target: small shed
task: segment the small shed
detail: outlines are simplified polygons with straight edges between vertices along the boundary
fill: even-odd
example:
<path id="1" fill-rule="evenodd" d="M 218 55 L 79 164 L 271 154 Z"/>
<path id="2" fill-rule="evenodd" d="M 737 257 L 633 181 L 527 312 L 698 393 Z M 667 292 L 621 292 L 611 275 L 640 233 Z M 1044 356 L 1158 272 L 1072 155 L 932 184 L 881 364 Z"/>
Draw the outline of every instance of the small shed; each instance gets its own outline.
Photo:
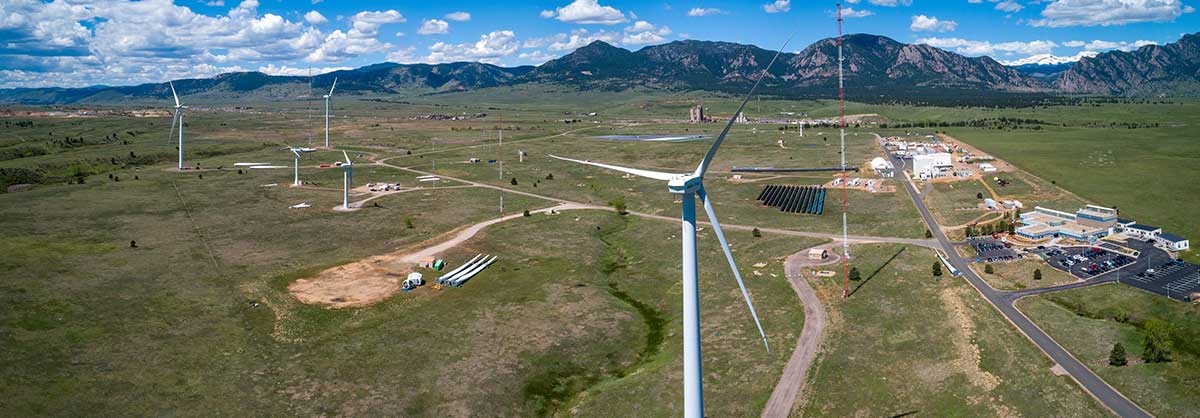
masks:
<path id="1" fill-rule="evenodd" d="M 427 257 L 419 259 L 418 266 L 422 268 L 434 268 L 435 264 L 438 260 L 431 257 Z"/>
<path id="2" fill-rule="evenodd" d="M 815 248 L 809 250 L 808 257 L 811 260 L 822 260 L 828 258 L 828 251 L 824 249 L 819 249 Z"/>

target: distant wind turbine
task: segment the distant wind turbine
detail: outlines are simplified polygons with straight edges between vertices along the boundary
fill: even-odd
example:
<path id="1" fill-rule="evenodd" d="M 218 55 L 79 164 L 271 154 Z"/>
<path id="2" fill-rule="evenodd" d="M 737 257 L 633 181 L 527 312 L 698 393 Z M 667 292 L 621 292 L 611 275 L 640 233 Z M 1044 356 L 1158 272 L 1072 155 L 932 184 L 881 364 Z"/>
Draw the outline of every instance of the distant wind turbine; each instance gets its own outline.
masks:
<path id="1" fill-rule="evenodd" d="M 178 142 L 178 170 L 182 171 L 184 169 L 183 160 L 184 149 L 183 116 L 183 110 L 187 108 L 187 106 L 182 105 L 177 95 L 172 82 L 168 81 L 175 101 L 175 109 L 170 132 L 167 139 L 168 143 L 173 135 L 176 124 L 178 122 L 179 129 Z"/>
<path id="2" fill-rule="evenodd" d="M 738 115 L 740 115 L 755 90 L 791 39 L 790 36 L 760 75 L 750 91 L 714 142 L 694 172 L 676 174 L 637 169 L 566 158 L 550 155 L 552 158 L 605 168 L 634 175 L 667 182 L 669 192 L 682 196 L 682 257 L 684 352 L 684 417 L 689 418 L 704 418 L 702 386 L 700 332 L 697 267 L 695 197 L 699 197 L 747 304 L 767 351 L 770 352 L 768 342 L 717 218 L 712 204 L 703 185 L 703 176 Z"/>
<path id="3" fill-rule="evenodd" d="M 330 147 L 329 138 L 329 122 L 331 107 L 331 103 L 333 92 L 336 86 L 337 77 L 335 77 L 330 90 L 329 93 L 323 96 L 325 103 L 325 147 L 328 148 Z"/>

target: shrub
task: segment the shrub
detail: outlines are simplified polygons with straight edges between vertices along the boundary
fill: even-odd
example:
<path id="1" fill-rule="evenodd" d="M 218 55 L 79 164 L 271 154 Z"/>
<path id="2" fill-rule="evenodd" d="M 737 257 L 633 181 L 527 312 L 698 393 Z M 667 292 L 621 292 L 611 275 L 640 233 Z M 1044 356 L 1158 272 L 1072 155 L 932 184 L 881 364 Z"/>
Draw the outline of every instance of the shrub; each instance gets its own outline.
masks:
<path id="1" fill-rule="evenodd" d="M 1110 354 L 1109 361 L 1109 365 L 1118 367 L 1127 365 L 1126 352 L 1122 344 L 1118 343 L 1114 344 L 1114 345 Z"/>
<path id="2" fill-rule="evenodd" d="M 986 264 L 984 270 L 986 274 L 994 274 L 994 270 L 991 264 Z"/>
<path id="3" fill-rule="evenodd" d="M 756 226 L 752 231 L 752 236 L 756 238 L 758 238 L 762 236 L 761 232 Z"/>

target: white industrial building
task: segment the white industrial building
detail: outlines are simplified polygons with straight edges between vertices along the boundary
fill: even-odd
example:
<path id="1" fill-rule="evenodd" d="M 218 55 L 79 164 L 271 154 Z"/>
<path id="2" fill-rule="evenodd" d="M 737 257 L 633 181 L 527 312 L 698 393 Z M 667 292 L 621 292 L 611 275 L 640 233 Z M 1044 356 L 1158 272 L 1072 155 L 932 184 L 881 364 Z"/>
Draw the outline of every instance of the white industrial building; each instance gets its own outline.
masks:
<path id="1" fill-rule="evenodd" d="M 930 153 L 928 154 L 919 154 L 913 156 L 913 174 L 916 178 L 923 179 L 927 179 L 945 176 L 952 168 L 952 156 L 948 153 Z"/>
<path id="2" fill-rule="evenodd" d="M 874 171 L 882 177 L 890 178 L 894 176 L 894 167 L 892 163 L 881 157 L 875 157 L 870 163 L 872 170 Z"/>
<path id="3" fill-rule="evenodd" d="M 1170 233 L 1161 233 L 1155 237 L 1157 242 L 1165 248 L 1171 251 L 1183 251 L 1190 248 L 1189 240 L 1180 236 Z"/>
<path id="4" fill-rule="evenodd" d="M 987 162 L 979 164 L 979 166 L 980 170 L 985 173 L 989 173 L 996 172 L 997 168 L 992 164 Z"/>

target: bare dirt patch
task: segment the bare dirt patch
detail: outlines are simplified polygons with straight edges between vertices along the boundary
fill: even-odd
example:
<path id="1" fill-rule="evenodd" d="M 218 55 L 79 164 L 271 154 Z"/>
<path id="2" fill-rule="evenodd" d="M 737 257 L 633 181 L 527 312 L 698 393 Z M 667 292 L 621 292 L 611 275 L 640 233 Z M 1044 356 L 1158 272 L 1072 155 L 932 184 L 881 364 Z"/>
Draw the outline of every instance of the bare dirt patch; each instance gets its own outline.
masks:
<path id="1" fill-rule="evenodd" d="M 309 279 L 299 279 L 288 286 L 289 291 L 300 301 L 307 304 L 321 304 L 336 308 L 366 306 L 386 299 L 400 289 L 401 284 L 409 269 L 396 269 L 395 261 L 401 257 L 390 253 L 389 255 L 371 257 L 360 261 L 328 269 Z"/>

